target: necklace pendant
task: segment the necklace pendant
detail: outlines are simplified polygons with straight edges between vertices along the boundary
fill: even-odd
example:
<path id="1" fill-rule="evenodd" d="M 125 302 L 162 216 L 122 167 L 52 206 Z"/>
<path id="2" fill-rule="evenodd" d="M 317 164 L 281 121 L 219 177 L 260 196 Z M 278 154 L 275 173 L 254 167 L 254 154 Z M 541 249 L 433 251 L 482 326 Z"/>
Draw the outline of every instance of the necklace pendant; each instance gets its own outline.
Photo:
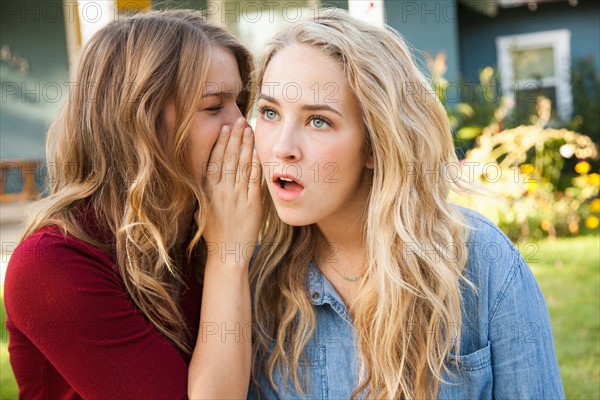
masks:
<path id="1" fill-rule="evenodd" d="M 362 277 L 358 276 L 360 277 L 355 277 L 343 276 L 344 279 L 348 281 L 354 282 L 360 279 Z"/>

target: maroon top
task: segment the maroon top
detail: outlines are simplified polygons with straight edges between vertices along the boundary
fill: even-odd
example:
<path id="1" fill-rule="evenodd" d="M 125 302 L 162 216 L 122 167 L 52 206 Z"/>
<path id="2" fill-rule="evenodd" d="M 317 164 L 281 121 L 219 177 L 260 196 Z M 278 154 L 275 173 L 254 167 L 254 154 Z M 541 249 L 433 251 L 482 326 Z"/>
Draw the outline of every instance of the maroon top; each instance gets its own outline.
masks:
<path id="1" fill-rule="evenodd" d="M 20 391 L 20 398 L 60 398 L 179 399 L 187 397 L 187 378 L 188 360 L 152 326 L 130 299 L 114 263 L 114 256 L 69 235 L 65 236 L 56 226 L 42 228 L 32 234 L 15 249 L 7 268 L 5 283 L 5 294 L 10 360 Z M 198 330 L 201 296 L 201 287 L 189 264 L 184 267 L 185 284 L 182 288 L 180 305 L 194 339 Z"/>

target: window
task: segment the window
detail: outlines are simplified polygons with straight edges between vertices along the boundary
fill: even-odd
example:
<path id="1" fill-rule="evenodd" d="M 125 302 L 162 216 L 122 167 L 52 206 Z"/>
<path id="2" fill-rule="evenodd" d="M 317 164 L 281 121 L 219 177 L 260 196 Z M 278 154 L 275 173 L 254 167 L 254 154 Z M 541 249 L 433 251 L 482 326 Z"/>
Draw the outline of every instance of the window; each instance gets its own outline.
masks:
<path id="1" fill-rule="evenodd" d="M 535 110 L 537 96 L 547 96 L 552 102 L 554 109 L 560 118 L 565 121 L 569 120 L 572 112 L 572 100 L 570 82 L 570 32 L 566 30 L 554 30 L 534 33 L 498 37 L 496 41 L 498 65 L 502 84 L 503 93 L 514 98 L 518 112 L 533 114 Z"/>

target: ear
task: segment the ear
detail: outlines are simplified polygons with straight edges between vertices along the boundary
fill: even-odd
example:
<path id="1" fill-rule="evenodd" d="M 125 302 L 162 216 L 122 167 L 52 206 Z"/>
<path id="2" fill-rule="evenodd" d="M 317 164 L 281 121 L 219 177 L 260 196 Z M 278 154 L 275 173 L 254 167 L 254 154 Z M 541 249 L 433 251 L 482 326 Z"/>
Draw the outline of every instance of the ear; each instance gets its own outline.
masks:
<path id="1" fill-rule="evenodd" d="M 365 167 L 369 169 L 374 169 L 374 162 L 372 153 L 368 155 L 366 160 L 365 163 Z"/>

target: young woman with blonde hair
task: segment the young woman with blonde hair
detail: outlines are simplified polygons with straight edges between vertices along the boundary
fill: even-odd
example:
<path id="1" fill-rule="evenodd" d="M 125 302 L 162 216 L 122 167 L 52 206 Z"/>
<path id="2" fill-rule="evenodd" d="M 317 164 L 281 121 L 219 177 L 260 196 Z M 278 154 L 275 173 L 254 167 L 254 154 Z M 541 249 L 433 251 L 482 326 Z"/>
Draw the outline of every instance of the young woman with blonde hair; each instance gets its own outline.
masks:
<path id="1" fill-rule="evenodd" d="M 218 398 L 245 397 L 250 377 L 251 338 L 244 328 L 250 325 L 249 256 L 232 252 L 240 242 L 251 245 L 257 241 L 261 210 L 261 200 L 258 168 L 252 169 L 253 135 L 244 118 L 251 106 L 250 74 L 253 66 L 249 52 L 227 31 L 207 23 L 199 13 L 191 11 L 166 11 L 141 14 L 110 23 L 93 37 L 84 50 L 70 97 L 48 133 L 47 152 L 51 173 L 49 195 L 38 203 L 40 208 L 26 229 L 24 238 L 11 257 L 6 274 L 5 289 L 10 359 L 22 398 L 182 398 L 189 397 Z"/>
<path id="2" fill-rule="evenodd" d="M 250 272 L 254 312 L 255 374 L 249 398 L 379 398 L 383 399 L 412 398 L 564 398 L 546 305 L 534 277 L 515 247 L 493 224 L 477 214 L 449 203 L 447 197 L 456 180 L 449 179 L 448 166 L 458 165 L 445 110 L 418 69 L 405 42 L 392 29 L 381 29 L 354 19 L 341 10 L 324 10 L 319 17 L 284 29 L 271 40 L 259 72 L 258 119 L 256 127 L 256 145 L 266 181 L 265 202 L 266 221 Z"/>

